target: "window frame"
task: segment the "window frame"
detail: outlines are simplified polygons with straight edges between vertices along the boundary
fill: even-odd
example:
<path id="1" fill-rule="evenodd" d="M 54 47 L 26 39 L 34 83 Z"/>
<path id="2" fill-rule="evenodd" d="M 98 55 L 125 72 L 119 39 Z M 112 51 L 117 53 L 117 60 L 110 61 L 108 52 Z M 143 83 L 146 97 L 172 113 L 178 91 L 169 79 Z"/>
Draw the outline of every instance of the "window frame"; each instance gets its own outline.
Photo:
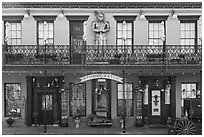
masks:
<path id="1" fill-rule="evenodd" d="M 182 44 L 181 40 L 183 39 L 187 40 L 185 39 L 193 39 L 191 38 L 182 38 L 181 35 L 181 24 L 183 23 L 187 24 L 185 23 L 194 23 L 195 27 L 194 29 L 195 31 L 195 35 L 194 33 L 195 37 L 196 38 L 192 38 L 194 39 L 194 44 L 193 45 L 197 45 L 198 41 L 197 27 L 197 20 L 180 20 L 180 45 L 182 45 L 183 46 L 187 45 L 186 46 L 187 46 L 192 44 L 188 44 L 188 45 L 187 44 L 183 44 L 183 45 Z M 185 30 L 186 32 L 186 29 Z M 189 30 L 188 29 L 188 31 L 189 31 Z"/>
<path id="2" fill-rule="evenodd" d="M 150 20 L 148 22 L 148 45 L 152 45 L 152 46 L 155 45 L 160 45 L 166 44 L 166 40 L 162 41 L 160 37 L 160 29 L 158 30 L 154 30 L 156 29 L 151 30 L 153 32 L 153 36 L 154 36 L 154 32 L 157 31 L 158 31 L 158 38 L 153 38 L 155 37 L 151 38 L 150 38 L 150 23 L 154 23 L 152 24 L 157 23 L 159 24 L 163 21 L 164 23 L 164 32 L 166 37 L 166 20 Z M 153 44 L 150 44 L 150 39 L 153 40 L 153 41 L 156 40 L 158 40 L 158 44 L 154 44 L 154 41 L 153 43 Z M 161 41 L 161 44 L 160 43 Z"/>
<path id="3" fill-rule="evenodd" d="M 40 45 L 46 45 L 44 44 L 40 44 L 39 41 L 40 40 L 39 35 L 39 25 L 40 23 L 44 23 L 45 20 L 47 23 L 52 23 L 53 25 L 53 29 L 52 27 L 53 31 L 52 29 L 53 37 L 52 39 L 53 43 L 50 45 L 54 45 L 54 24 L 54 20 L 51 20 L 44 19 L 40 20 L 37 20 L 37 44 Z M 48 35 L 48 39 L 49 39 L 49 33 Z M 50 31 L 48 30 L 50 29 L 46 30 L 46 31 Z M 49 44 L 51 43 L 47 43 L 45 44 Z M 43 38 L 44 40 L 44 37 Z M 50 37 L 50 39 L 51 39 L 51 38 Z M 48 41 L 49 41 L 50 40 L 48 40 Z"/>
<path id="4" fill-rule="evenodd" d="M 23 115 L 21 114 L 22 112 L 21 104 L 20 105 L 20 115 L 7 115 L 6 111 L 7 113 L 7 107 L 8 109 L 7 104 L 7 100 L 6 96 L 7 94 L 6 89 L 6 85 L 9 84 L 18 84 L 20 88 L 20 92 L 21 96 L 20 94 L 21 98 L 17 100 L 20 100 L 20 103 L 22 100 L 22 88 L 21 83 L 4 83 L 4 117 L 20 117 Z"/>
<path id="5" fill-rule="evenodd" d="M 116 45 L 122 46 L 124 45 L 124 44 L 120 45 L 119 45 L 118 40 L 118 39 L 122 39 L 120 38 L 118 38 L 118 31 L 119 27 L 118 29 L 118 23 L 121 23 L 122 25 L 123 21 L 126 21 L 126 23 L 131 23 L 132 30 L 131 31 L 132 38 L 128 38 L 128 37 L 125 39 L 131 39 L 131 44 L 129 45 L 125 44 L 126 45 L 129 46 L 133 46 L 134 44 L 134 21 L 132 20 L 117 20 L 116 25 Z M 129 30 L 126 30 L 126 34 L 127 32 Z"/>
<path id="6" fill-rule="evenodd" d="M 10 33 L 9 38 L 10 39 L 7 43 L 7 45 L 22 45 L 22 20 L 17 20 L 19 19 L 15 20 L 4 20 L 4 40 L 5 42 L 6 32 L 6 25 L 7 21 L 9 24 L 14 23 L 18 24 L 19 23 L 21 27 L 21 29 L 19 30 L 15 29 L 14 32 L 16 33 L 16 37 L 13 38 L 11 37 L 10 36 L 12 36 L 12 28 L 11 30 L 9 26 L 9 33 Z M 20 31 L 21 33 L 20 38 L 17 37 L 17 31 Z M 12 39 L 15 39 L 16 40 L 15 44 L 12 44 Z M 17 44 L 17 40 L 19 40 L 19 38 L 21 42 L 19 43 L 21 44 Z"/>
<path id="7" fill-rule="evenodd" d="M 132 104 L 131 102 L 132 108 L 132 114 L 128 117 L 134 117 L 134 83 L 130 82 L 132 83 L 126 82 L 126 84 L 131 84 L 132 86 L 132 99 L 125 99 L 128 100 L 132 100 Z M 118 102 L 120 100 L 125 100 L 123 99 L 118 99 L 118 94 L 119 90 L 118 92 L 118 86 L 119 84 L 123 84 L 124 83 L 118 83 L 116 84 L 117 94 L 116 92 L 117 96 L 116 94 L 117 99 L 116 97 L 117 101 L 117 107 L 116 114 L 117 112 L 117 117 L 121 117 L 122 116 L 118 114 L 118 107 L 119 109 Z M 126 90 L 126 92 L 127 92 L 127 91 Z M 128 92 L 129 92 L 129 91 L 128 90 Z M 127 102 L 126 101 L 126 103 L 127 103 Z M 126 110 L 126 112 L 127 112 L 127 111 Z"/>
<path id="8" fill-rule="evenodd" d="M 183 101 L 185 100 L 183 99 L 187 99 L 189 98 L 182 98 L 183 91 L 182 86 L 182 84 L 195 84 L 196 86 L 195 93 L 195 95 L 198 88 L 198 83 L 196 82 L 181 82 L 181 107 L 183 108 L 184 107 L 184 102 Z M 192 91 L 190 91 L 191 93 L 192 95 Z M 185 92 L 187 92 L 186 90 Z M 195 97 L 196 99 L 196 96 Z M 183 102 L 183 103 L 182 103 L 182 102 Z"/>

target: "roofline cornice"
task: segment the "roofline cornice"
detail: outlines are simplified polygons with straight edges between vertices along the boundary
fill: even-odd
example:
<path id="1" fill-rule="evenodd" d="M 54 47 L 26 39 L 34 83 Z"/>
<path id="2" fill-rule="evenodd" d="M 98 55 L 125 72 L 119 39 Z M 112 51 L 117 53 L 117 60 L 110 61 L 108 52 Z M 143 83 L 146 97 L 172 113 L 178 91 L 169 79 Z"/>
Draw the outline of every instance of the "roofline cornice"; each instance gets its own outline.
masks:
<path id="1" fill-rule="evenodd" d="M 2 2 L 2 8 L 104 8 L 116 8 L 120 9 L 123 8 L 127 9 L 132 8 L 173 8 L 177 9 L 180 8 L 184 9 L 189 8 L 202 8 L 202 2 Z"/>

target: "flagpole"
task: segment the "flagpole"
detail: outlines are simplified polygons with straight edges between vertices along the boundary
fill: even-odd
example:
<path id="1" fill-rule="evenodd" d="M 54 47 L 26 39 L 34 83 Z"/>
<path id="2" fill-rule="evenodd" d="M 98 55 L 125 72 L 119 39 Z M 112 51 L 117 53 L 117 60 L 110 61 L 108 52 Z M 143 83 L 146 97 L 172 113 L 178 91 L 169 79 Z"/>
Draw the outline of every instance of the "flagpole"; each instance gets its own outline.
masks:
<path id="1" fill-rule="evenodd" d="M 166 51 L 165 40 L 166 36 L 165 35 L 165 25 L 163 20 L 161 23 L 161 36 L 160 37 L 163 43 L 163 45 L 162 49 L 163 47 L 162 52 L 162 61 L 164 65 L 164 60 L 165 56 L 163 55 L 166 55 Z"/>
<path id="2" fill-rule="evenodd" d="M 82 52 L 82 69 L 83 71 L 83 67 L 84 65 L 86 60 L 85 57 L 86 50 L 86 46 L 87 42 L 86 44 L 87 38 L 87 21 L 84 21 L 83 24 L 83 37 L 82 35 L 83 41 L 83 48 L 80 49 L 82 49 L 81 54 Z"/>

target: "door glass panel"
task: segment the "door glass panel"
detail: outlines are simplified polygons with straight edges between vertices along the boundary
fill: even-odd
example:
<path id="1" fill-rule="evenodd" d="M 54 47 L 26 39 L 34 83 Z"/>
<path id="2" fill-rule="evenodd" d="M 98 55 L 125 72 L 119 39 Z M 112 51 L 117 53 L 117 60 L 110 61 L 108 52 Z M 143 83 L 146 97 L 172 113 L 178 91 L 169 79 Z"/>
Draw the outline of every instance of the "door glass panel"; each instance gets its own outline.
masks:
<path id="1" fill-rule="evenodd" d="M 72 40 L 73 50 L 74 53 L 81 53 L 82 49 L 83 41 L 82 36 L 72 36 Z"/>
<path id="2" fill-rule="evenodd" d="M 160 106 L 161 102 L 160 104 L 161 99 L 160 96 L 160 91 L 158 90 L 153 90 L 152 93 L 152 116 L 160 116 L 161 104 Z"/>
<path id="3" fill-rule="evenodd" d="M 46 106 L 46 110 L 52 110 L 53 109 L 52 106 L 52 95 L 42 95 L 42 110 L 45 110 L 45 106 Z"/>

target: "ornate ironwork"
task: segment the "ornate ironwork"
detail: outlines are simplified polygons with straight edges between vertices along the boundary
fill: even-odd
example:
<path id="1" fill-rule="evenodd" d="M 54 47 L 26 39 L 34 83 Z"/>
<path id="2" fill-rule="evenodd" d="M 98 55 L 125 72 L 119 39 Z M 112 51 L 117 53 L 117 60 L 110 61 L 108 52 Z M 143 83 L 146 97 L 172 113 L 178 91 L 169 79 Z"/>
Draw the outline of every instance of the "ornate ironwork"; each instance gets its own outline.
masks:
<path id="1" fill-rule="evenodd" d="M 110 65 L 108 64 L 128 65 L 132 64 L 139 65 L 144 65 L 148 64 L 149 65 L 153 64 L 164 65 L 195 64 L 201 64 L 202 60 L 202 49 L 201 45 L 166 45 L 164 50 L 162 45 L 126 45 L 125 47 L 122 45 L 107 45 L 103 48 L 98 46 L 92 45 L 88 45 L 84 48 L 83 54 L 79 54 L 79 56 L 83 56 L 83 61 L 77 63 L 80 65 L 84 64 L 88 65 L 93 64 L 103 64 Z M 16 65 L 63 65 L 74 64 L 73 61 L 75 59 L 72 55 L 76 52 L 72 49 L 71 51 L 71 45 L 11 45 L 4 45 L 4 49 L 3 54 L 5 63 L 3 64 Z"/>

